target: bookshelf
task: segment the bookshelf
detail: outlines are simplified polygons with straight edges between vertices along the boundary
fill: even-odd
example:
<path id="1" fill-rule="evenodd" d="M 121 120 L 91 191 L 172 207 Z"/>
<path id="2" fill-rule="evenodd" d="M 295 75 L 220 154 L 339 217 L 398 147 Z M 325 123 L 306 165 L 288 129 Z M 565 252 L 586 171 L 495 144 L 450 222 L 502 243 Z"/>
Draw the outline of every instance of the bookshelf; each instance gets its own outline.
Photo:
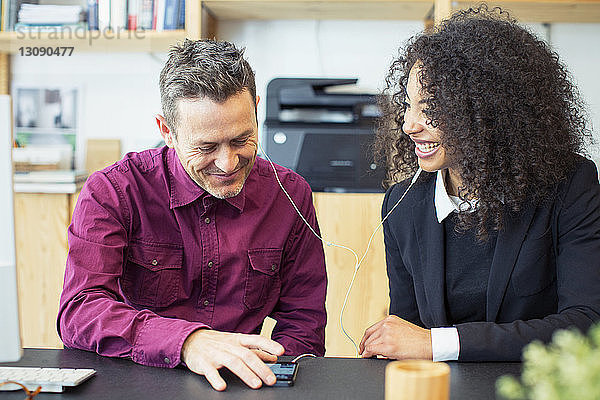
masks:
<path id="1" fill-rule="evenodd" d="M 187 37 L 197 39 L 204 35 L 209 35 L 211 32 L 202 32 L 201 25 L 203 19 L 211 18 L 207 16 L 202 17 L 202 5 L 200 0 L 186 0 L 185 30 L 145 31 L 130 31 L 126 30 L 116 31 L 88 31 L 83 29 L 75 30 L 66 29 L 61 32 L 0 32 L 0 53 L 20 55 L 20 47 L 36 47 L 40 48 L 73 47 L 73 53 L 88 52 L 160 52 L 167 51 L 172 44 Z"/>

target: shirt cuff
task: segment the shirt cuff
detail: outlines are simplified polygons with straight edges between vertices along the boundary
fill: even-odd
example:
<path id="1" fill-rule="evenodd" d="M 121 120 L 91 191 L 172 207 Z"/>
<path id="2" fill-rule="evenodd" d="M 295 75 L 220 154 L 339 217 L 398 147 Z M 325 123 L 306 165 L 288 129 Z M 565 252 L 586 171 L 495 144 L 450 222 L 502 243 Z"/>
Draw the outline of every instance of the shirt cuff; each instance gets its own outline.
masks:
<path id="1" fill-rule="evenodd" d="M 191 333 L 197 329 L 209 327 L 201 323 L 195 323 L 180 319 L 158 317 L 158 318 L 149 319 L 139 331 L 132 353 L 132 360 L 137 363 L 149 366 L 173 368 L 180 364 L 181 360 L 181 350 L 184 342 Z"/>
<path id="2" fill-rule="evenodd" d="M 458 360 L 460 347 L 458 332 L 455 327 L 446 327 L 444 328 L 432 328 L 431 331 L 432 351 L 433 355 L 433 361 L 453 361 Z"/>

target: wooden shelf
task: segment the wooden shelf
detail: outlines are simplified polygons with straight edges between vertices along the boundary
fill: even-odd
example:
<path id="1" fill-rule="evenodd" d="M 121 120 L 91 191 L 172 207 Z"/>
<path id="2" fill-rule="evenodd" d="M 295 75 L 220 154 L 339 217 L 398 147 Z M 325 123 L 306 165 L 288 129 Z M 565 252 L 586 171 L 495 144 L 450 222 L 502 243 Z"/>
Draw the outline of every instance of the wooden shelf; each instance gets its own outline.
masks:
<path id="1" fill-rule="evenodd" d="M 114 33 L 109 31 L 101 35 L 99 31 L 64 31 L 37 33 L 39 32 L 6 32 L 0 33 L 0 52 L 18 54 L 21 47 L 74 47 L 73 54 L 84 52 L 159 52 L 168 51 L 170 46 L 186 37 L 186 32 L 181 30 L 159 32 L 153 31 L 122 31 Z"/>
<path id="2" fill-rule="evenodd" d="M 491 1 L 486 3 L 490 6 L 499 6 L 506 10 L 519 21 L 526 22 L 557 23 L 557 22 L 568 23 L 596 23 L 600 22 L 600 0 L 543 0 L 545 1 L 535 0 L 526 1 L 520 0 L 504 0 L 500 1 Z M 479 4 L 477 1 L 459 1 L 453 5 L 453 9 L 460 9 Z"/>
<path id="3" fill-rule="evenodd" d="M 352 19 L 359 20 L 372 19 L 393 20 L 424 20 L 433 8 L 433 0 L 375 0 L 371 1 L 351 0 L 304 0 L 300 1 L 292 0 L 209 0 L 203 2 L 204 6 L 212 16 L 219 20 L 259 19 L 263 20 L 280 19 Z"/>
<path id="4" fill-rule="evenodd" d="M 300 0 L 207 0 L 203 2 L 203 6 L 216 20 L 232 20 L 255 19 L 259 20 L 282 19 L 350 19 L 359 20 L 370 19 L 393 20 L 418 20 L 422 21 L 433 15 L 434 0 L 374 0 L 370 1 L 352 0 Z M 502 0 L 487 3 L 491 6 L 498 5 L 505 9 L 512 11 L 513 16 L 523 22 L 600 22 L 600 0 Z M 479 1 L 459 1 L 452 1 L 452 10 L 478 5 Z"/>

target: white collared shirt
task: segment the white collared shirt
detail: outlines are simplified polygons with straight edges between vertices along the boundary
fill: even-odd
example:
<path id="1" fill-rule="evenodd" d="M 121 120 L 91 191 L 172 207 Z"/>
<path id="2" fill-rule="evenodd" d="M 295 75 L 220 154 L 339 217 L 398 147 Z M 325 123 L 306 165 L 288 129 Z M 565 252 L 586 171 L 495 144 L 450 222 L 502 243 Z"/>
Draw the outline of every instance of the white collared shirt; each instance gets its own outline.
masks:
<path id="1" fill-rule="evenodd" d="M 447 172 L 446 170 L 441 170 L 437 172 L 436 179 L 434 199 L 434 203 L 437 219 L 439 223 L 442 223 L 444 219 L 448 217 L 452 212 L 464 211 L 469 212 L 475 211 L 477 207 L 477 200 L 468 201 L 468 200 L 463 202 L 458 196 L 449 195 L 445 186 L 445 179 Z"/>

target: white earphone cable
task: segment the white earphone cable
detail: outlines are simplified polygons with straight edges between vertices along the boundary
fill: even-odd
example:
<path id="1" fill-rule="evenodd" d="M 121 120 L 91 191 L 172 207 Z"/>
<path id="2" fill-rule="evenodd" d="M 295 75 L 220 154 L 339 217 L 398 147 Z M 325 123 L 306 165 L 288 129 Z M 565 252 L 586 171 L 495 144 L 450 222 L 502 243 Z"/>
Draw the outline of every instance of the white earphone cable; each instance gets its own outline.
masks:
<path id="1" fill-rule="evenodd" d="M 369 239 L 367 247 L 363 255 L 359 260 L 358 254 L 352 249 L 346 246 L 327 241 L 319 235 L 302 214 L 291 197 L 286 190 L 280 180 L 274 164 L 262 147 L 260 141 L 258 141 L 258 146 L 261 152 L 272 167 L 275 177 L 280 187 L 288 199 L 299 216 L 314 235 L 322 242 L 327 245 L 344 249 L 352 253 L 355 258 L 355 265 L 353 275 L 345 296 L 340 315 L 340 326 L 343 333 L 353 344 L 355 351 L 355 356 L 359 357 L 359 350 L 357 344 L 353 339 L 346 331 L 343 322 L 343 315 L 348 301 L 349 295 L 356 279 L 356 277 L 362 263 L 366 257 L 372 243 L 374 237 L 385 221 L 399 204 L 411 188 L 418 178 L 422 170 L 419 168 L 413 177 L 410 184 L 400 198 L 377 226 L 371 235 Z"/>

